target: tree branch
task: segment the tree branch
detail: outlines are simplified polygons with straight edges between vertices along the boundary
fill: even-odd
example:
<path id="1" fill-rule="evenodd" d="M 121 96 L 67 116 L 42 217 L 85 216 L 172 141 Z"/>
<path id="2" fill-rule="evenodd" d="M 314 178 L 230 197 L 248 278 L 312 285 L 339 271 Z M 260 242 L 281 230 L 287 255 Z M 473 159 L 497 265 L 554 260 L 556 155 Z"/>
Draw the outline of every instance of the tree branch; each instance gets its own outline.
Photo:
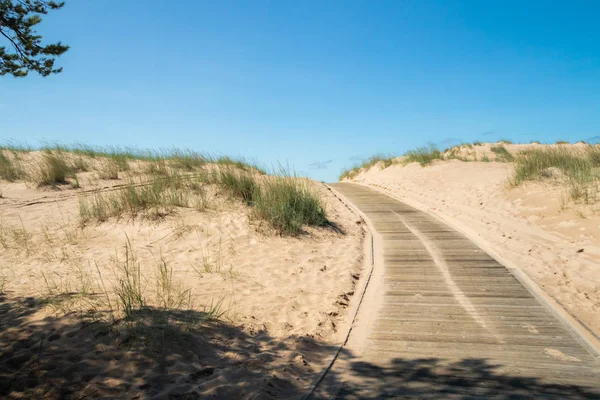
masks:
<path id="1" fill-rule="evenodd" d="M 21 58 L 25 58 L 25 57 L 22 51 L 15 41 L 3 31 L 0 28 L 0 34 L 1 34 L 10 41 L 15 49 L 19 54 L 19 55 Z"/>

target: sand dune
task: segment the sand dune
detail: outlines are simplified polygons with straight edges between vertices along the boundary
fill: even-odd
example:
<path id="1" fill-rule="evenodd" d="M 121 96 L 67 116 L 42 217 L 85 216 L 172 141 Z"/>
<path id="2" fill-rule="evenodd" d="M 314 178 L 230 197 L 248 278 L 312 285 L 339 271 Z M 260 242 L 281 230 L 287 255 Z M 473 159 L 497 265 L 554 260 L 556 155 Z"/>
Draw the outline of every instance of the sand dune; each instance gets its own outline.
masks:
<path id="1" fill-rule="evenodd" d="M 580 205 L 569 200 L 566 187 L 551 179 L 539 182 L 530 182 L 513 189 L 507 183 L 513 171 L 512 163 L 482 162 L 465 162 L 457 160 L 436 161 L 430 166 L 423 167 L 415 162 L 404 166 L 400 163 L 385 168 L 380 164 L 367 171 L 362 171 L 352 180 L 378 189 L 438 216 L 472 237 L 523 271 L 549 295 L 598 336 L 600 336 L 600 218 L 597 205 Z M 472 152 L 477 151 L 477 159 L 492 155 L 490 151 L 491 143 L 481 146 L 463 147 L 459 153 L 465 157 L 474 157 Z M 505 146 L 510 153 L 541 145 L 509 145 Z"/>
<path id="2" fill-rule="evenodd" d="M 101 179 L 94 170 L 77 174 L 80 188 L 64 185 L 53 188 L 39 188 L 27 182 L 2 182 L 0 268 L 2 278 L 0 352 L 1 358 L 0 393 L 3 398 L 80 398 L 84 397 L 165 398 L 172 396 L 230 398 L 293 397 L 302 393 L 333 354 L 348 321 L 347 306 L 363 267 L 363 229 L 355 216 L 321 184 L 311 183 L 322 199 L 331 222 L 337 227 L 306 227 L 300 236 L 280 235 L 251 215 L 251 208 L 215 189 L 210 190 L 211 206 L 202 211 L 183 207 L 160 219 L 112 218 L 105 222 L 81 224 L 79 210 L 81 199 L 92 190 L 110 191 L 126 181 Z M 104 317 L 120 301 L 113 291 L 125 278 L 123 266 L 129 264 L 133 278 L 139 274 L 139 284 L 146 305 L 132 312 L 142 321 L 142 327 Z"/>

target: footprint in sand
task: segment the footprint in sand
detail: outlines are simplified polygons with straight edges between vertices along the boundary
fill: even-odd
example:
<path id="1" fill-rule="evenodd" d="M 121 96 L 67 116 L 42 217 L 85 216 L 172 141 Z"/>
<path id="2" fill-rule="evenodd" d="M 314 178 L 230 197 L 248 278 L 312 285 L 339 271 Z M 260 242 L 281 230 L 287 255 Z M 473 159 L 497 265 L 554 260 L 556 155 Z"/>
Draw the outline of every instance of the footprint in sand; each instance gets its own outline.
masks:
<path id="1" fill-rule="evenodd" d="M 569 356 L 556 349 L 548 348 L 544 348 L 544 353 L 554 358 L 564 361 L 576 361 L 578 362 L 582 360 L 572 356 Z"/>
<path id="2" fill-rule="evenodd" d="M 525 324 L 521 326 L 526 329 L 530 333 L 539 334 L 539 332 L 534 325 L 530 324 Z"/>

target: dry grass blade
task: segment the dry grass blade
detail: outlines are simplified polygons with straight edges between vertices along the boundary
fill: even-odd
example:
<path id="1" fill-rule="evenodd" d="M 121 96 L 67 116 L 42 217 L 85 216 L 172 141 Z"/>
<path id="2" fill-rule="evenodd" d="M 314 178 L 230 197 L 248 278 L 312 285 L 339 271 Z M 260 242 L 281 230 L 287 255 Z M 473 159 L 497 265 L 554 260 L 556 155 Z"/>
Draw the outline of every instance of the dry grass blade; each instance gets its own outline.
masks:
<path id="1" fill-rule="evenodd" d="M 23 177 L 24 173 L 20 165 L 19 160 L 15 157 L 5 153 L 5 152 L 0 150 L 0 178 L 9 181 L 15 181 Z"/>
<path id="2" fill-rule="evenodd" d="M 132 319 L 135 311 L 145 306 L 146 302 L 142 287 L 142 282 L 140 265 L 133 251 L 128 237 L 125 247 L 125 259 L 121 262 L 116 257 L 115 262 L 117 268 L 118 276 L 117 285 L 115 289 L 115 293 L 118 297 L 120 310 L 127 319 Z"/>
<path id="3" fill-rule="evenodd" d="M 501 145 L 496 145 L 498 146 L 493 146 L 489 149 L 496 155 L 496 161 L 505 162 L 510 162 L 514 161 L 514 156 L 510 153 L 508 151 L 505 146 Z"/>
<path id="4" fill-rule="evenodd" d="M 588 145 L 583 148 L 570 148 L 563 146 L 531 149 L 518 154 L 515 163 L 515 170 L 511 182 L 515 187 L 526 181 L 554 178 L 568 185 L 571 199 L 588 204 L 596 203 L 599 199 L 600 185 L 600 146 Z"/>
<path id="5" fill-rule="evenodd" d="M 442 154 L 438 148 L 433 144 L 431 143 L 426 146 L 415 149 L 416 150 L 408 151 L 405 155 L 405 163 L 417 162 L 424 166 L 431 164 L 434 160 L 443 159 Z"/>
<path id="6" fill-rule="evenodd" d="M 343 170 L 339 177 L 340 181 L 344 179 L 351 179 L 355 177 L 362 169 L 368 169 L 380 163 L 384 169 L 392 165 L 394 161 L 395 156 L 391 155 L 375 154 L 361 163 L 350 168 Z"/>
<path id="7" fill-rule="evenodd" d="M 68 183 L 67 178 L 71 178 L 75 176 L 73 168 L 66 160 L 64 153 L 60 152 L 49 152 L 44 152 L 42 159 L 35 165 L 30 177 L 37 186 L 51 186 Z"/>

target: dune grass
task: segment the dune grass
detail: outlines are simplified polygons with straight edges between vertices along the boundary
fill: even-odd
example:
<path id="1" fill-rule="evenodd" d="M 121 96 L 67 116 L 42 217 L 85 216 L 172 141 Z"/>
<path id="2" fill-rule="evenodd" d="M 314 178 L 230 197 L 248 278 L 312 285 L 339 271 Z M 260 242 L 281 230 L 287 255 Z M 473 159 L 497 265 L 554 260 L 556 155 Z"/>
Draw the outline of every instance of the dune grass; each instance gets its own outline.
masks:
<path id="1" fill-rule="evenodd" d="M 3 156 L 0 160 L 0 169 L 11 166 L 6 161 L 6 153 L 10 152 L 14 154 L 40 151 L 46 154 L 51 154 L 63 160 L 69 166 L 73 172 L 84 172 L 92 169 L 90 163 L 84 158 L 101 160 L 101 175 L 109 177 L 101 179 L 117 179 L 114 171 L 121 172 L 129 171 L 131 167 L 131 162 L 136 161 L 146 162 L 152 168 L 161 163 L 189 172 L 200 169 L 207 164 L 212 164 L 233 166 L 243 170 L 254 171 L 263 175 L 267 172 L 255 163 L 240 157 L 234 157 L 196 152 L 188 149 L 170 148 L 158 150 L 153 150 L 114 146 L 107 147 L 78 144 L 67 145 L 63 144 L 47 144 L 36 147 L 21 143 L 5 143 L 0 145 L 0 152 Z M 36 179 L 40 177 L 38 172 Z M 46 166 L 51 167 L 47 162 Z"/>
<path id="2" fill-rule="evenodd" d="M 161 151 L 152 151 L 115 147 L 105 148 L 83 145 L 49 145 L 38 148 L 14 144 L 1 147 L 6 150 L 17 152 L 42 151 L 41 157 L 27 178 L 40 186 L 70 183 L 78 187 L 77 172 L 96 170 L 100 179 L 119 179 L 121 173 L 132 169 L 131 161 L 141 161 L 141 169 L 136 163 L 137 178 L 128 171 L 129 181 L 124 186 L 112 190 L 87 194 L 80 198 L 79 211 L 81 223 L 104 222 L 111 218 L 135 217 L 160 218 L 171 214 L 182 207 L 204 210 L 209 207 L 205 190 L 206 185 L 214 185 L 224 190 L 232 197 L 240 200 L 253 208 L 252 215 L 267 222 L 279 232 L 294 235 L 300 233 L 304 225 L 320 226 L 328 222 L 319 197 L 312 189 L 309 182 L 289 173 L 282 169 L 270 177 L 265 176 L 267 171 L 257 165 L 242 158 L 204 154 L 174 148 Z M 14 172 L 15 164 L 1 151 L 0 172 L 16 181 L 20 176 Z M 386 167 L 392 164 L 392 158 L 378 155 L 368 160 L 369 165 L 382 161 Z"/>
<path id="3" fill-rule="evenodd" d="M 308 180 L 292 176 L 284 170 L 276 176 L 265 179 L 259 190 L 255 194 L 255 203 L 254 214 L 268 223 L 279 232 L 294 235 L 301 233 L 303 226 L 323 226 L 329 222 L 319 196 L 313 191 Z"/>
<path id="4" fill-rule="evenodd" d="M 174 212 L 176 207 L 193 207 L 204 202 L 205 193 L 201 185 L 194 177 L 172 171 L 167 175 L 154 175 L 148 181 L 136 182 L 132 179 L 123 187 L 116 190 L 103 193 L 96 193 L 80 198 L 79 212 L 82 223 L 86 223 L 92 221 L 103 222 L 112 217 L 118 218 L 127 217 L 133 218 L 140 216 L 153 219 L 163 217 Z"/>
<path id="5" fill-rule="evenodd" d="M 234 197 L 253 207 L 252 214 L 257 218 L 266 222 L 272 227 L 281 233 L 295 235 L 301 233 L 303 225 L 314 226 L 323 226 L 328 222 L 324 208 L 319 197 L 311 187 L 309 180 L 290 174 L 287 170 L 282 168 L 272 176 L 262 178 L 250 172 L 229 166 L 230 167 L 221 167 L 211 173 L 209 177 L 210 181 L 224 188 Z"/>
<path id="6" fill-rule="evenodd" d="M 63 153 L 55 151 L 44 151 L 42 159 L 38 161 L 29 177 L 38 187 L 43 186 L 50 186 L 68 183 L 67 178 L 74 177 L 75 172 L 73 167 L 67 162 Z"/>
<path id="7" fill-rule="evenodd" d="M 565 182 L 568 186 L 571 199 L 588 204 L 596 203 L 599 199 L 600 171 L 600 146 L 587 145 L 584 149 L 580 149 L 564 147 L 551 147 L 531 149 L 518 154 L 515 161 L 515 170 L 511 182 L 515 187 L 526 181 L 537 180 L 556 175 L 551 169 L 556 169 L 561 172 L 557 177 Z"/>
<path id="8" fill-rule="evenodd" d="M 560 145 L 570 144 L 570 142 L 562 140 L 557 140 L 555 144 Z"/>
<path id="9" fill-rule="evenodd" d="M 216 183 L 226 189 L 232 197 L 240 199 L 248 205 L 253 205 L 256 198 L 260 193 L 260 187 L 256 177 L 252 173 L 235 168 L 223 167 L 213 170 L 209 177 L 209 181 L 212 183 Z"/>
<path id="10" fill-rule="evenodd" d="M 442 159 L 447 160 L 459 160 L 464 162 L 477 161 L 476 159 L 472 160 L 468 156 L 461 155 L 461 151 L 465 148 L 469 149 L 473 149 L 473 145 L 469 144 L 463 144 L 465 143 L 449 148 L 443 151 L 441 155 Z M 473 153 L 468 153 L 471 154 Z"/>
<path id="11" fill-rule="evenodd" d="M 419 147 L 414 150 L 408 151 L 405 155 L 405 163 L 417 162 L 423 166 L 429 165 L 434 161 L 439 159 L 443 159 L 442 152 L 432 143 L 430 143 L 426 146 Z"/>
<path id="12" fill-rule="evenodd" d="M 205 169 L 195 174 L 187 174 L 174 168 L 164 167 L 161 172 L 151 175 L 149 180 L 136 182 L 131 180 L 123 187 L 112 191 L 89 194 L 80 198 L 79 209 L 80 220 L 84 224 L 91 222 L 104 222 L 111 218 L 119 219 L 124 217 L 133 218 L 140 217 L 154 219 L 161 218 L 174 213 L 179 208 L 195 208 L 201 212 L 209 207 L 206 192 L 206 185 L 214 185 L 222 189 L 232 198 L 237 199 L 252 207 L 252 215 L 256 218 L 265 221 L 280 233 L 295 235 L 301 233 L 303 225 L 322 226 L 328 222 L 325 211 L 318 194 L 313 191 L 308 180 L 291 175 L 283 169 L 273 176 L 264 176 L 252 170 L 240 170 L 234 163 Z"/>
<path id="13" fill-rule="evenodd" d="M 349 168 L 343 170 L 340 175 L 339 178 L 340 181 L 346 178 L 351 179 L 359 173 L 362 168 L 367 170 L 379 163 L 382 163 L 384 169 L 392 165 L 394 161 L 395 156 L 378 153 L 364 160 L 360 163 Z"/>
<path id="14" fill-rule="evenodd" d="M 510 162 L 514 161 L 514 156 L 510 153 L 508 151 L 503 145 L 495 145 L 497 146 L 493 146 L 489 149 L 496 155 L 496 161 L 505 162 Z"/>
<path id="15" fill-rule="evenodd" d="M 0 178 L 9 181 L 15 181 L 22 178 L 24 176 L 24 172 L 20 165 L 18 159 L 12 155 L 6 153 L 0 150 Z"/>
<path id="16" fill-rule="evenodd" d="M 104 162 L 98 170 L 98 178 L 106 180 L 115 180 L 119 179 L 119 175 L 120 169 L 119 164 L 114 161 L 109 159 Z"/>
<path id="17" fill-rule="evenodd" d="M 339 182 L 345 179 L 352 179 L 359 174 L 360 171 L 362 167 L 361 165 L 354 165 L 354 166 L 344 169 L 343 169 L 338 178 Z"/>

